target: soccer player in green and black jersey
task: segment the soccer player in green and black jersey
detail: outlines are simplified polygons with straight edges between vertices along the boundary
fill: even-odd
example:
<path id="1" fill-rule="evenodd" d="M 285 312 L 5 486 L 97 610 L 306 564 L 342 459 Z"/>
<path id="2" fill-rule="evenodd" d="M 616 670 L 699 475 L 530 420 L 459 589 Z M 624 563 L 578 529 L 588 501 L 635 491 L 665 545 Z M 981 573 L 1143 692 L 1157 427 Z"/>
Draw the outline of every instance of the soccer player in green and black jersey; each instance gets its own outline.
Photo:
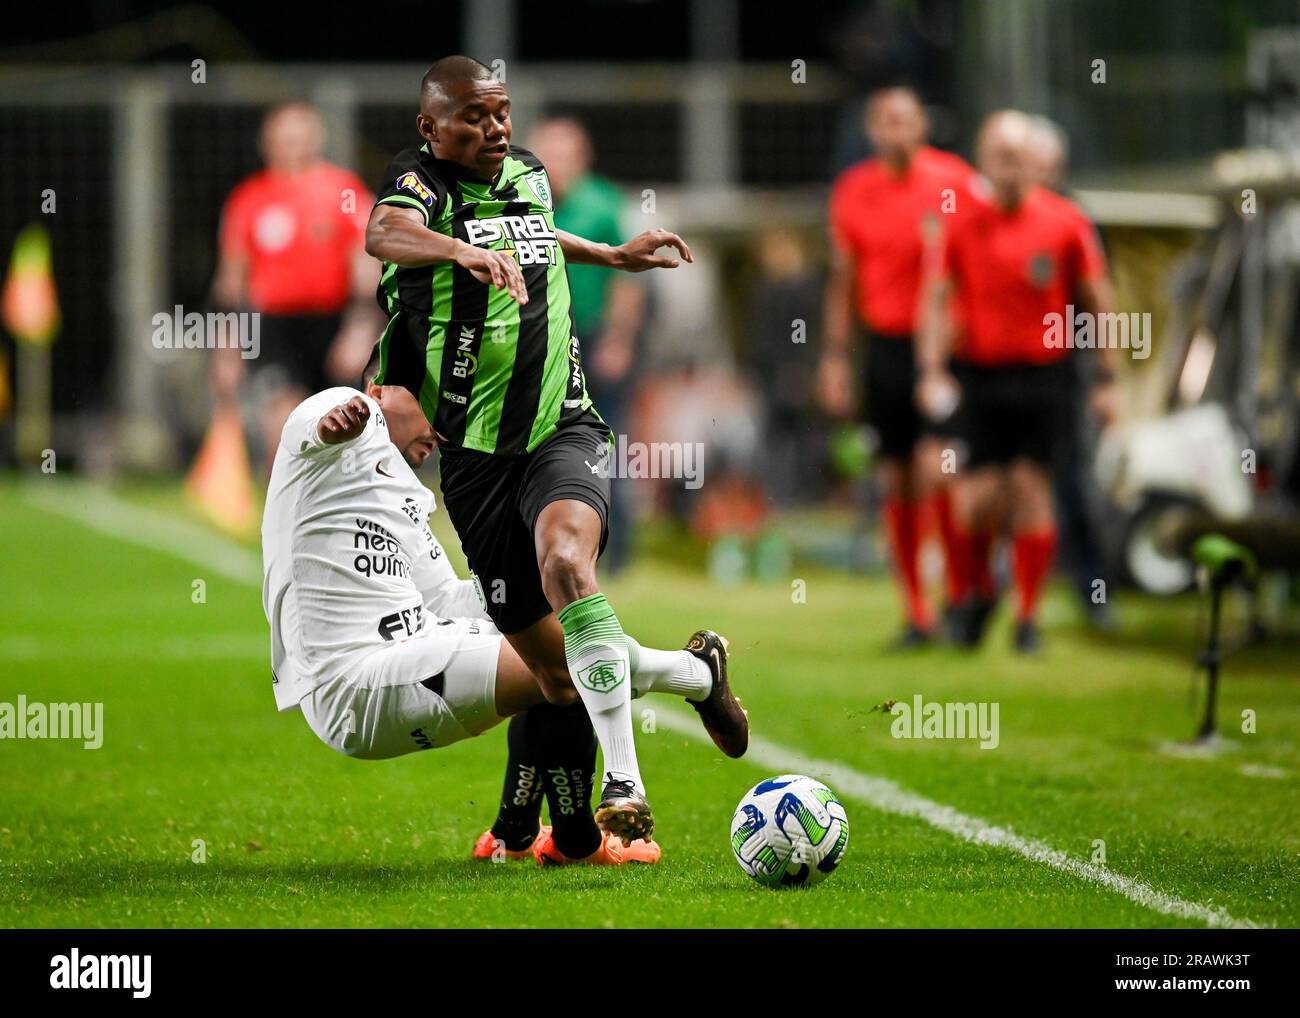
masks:
<path id="1" fill-rule="evenodd" d="M 439 440 L 442 497 L 492 619 L 535 673 L 551 705 L 583 703 L 603 751 L 606 778 L 596 820 L 626 841 L 651 834 L 653 821 L 637 762 L 630 709 L 632 676 L 645 649 L 626 635 L 596 582 L 595 563 L 607 536 L 611 434 L 587 395 L 570 307 L 566 262 L 593 264 L 634 272 L 678 266 L 678 257 L 654 253 L 663 246 L 692 261 L 687 244 L 666 230 L 649 231 L 615 248 L 556 231 L 546 170 L 527 150 L 511 147 L 510 99 L 505 88 L 483 64 L 460 55 L 437 61 L 423 77 L 416 128 L 425 143 L 398 155 L 387 172 L 367 228 L 366 251 L 385 262 L 379 298 L 390 319 L 381 341 L 378 384 L 401 385 L 416 394 Z M 689 667 L 673 681 L 701 683 L 699 698 L 691 700 L 716 744 L 731 757 L 743 755 L 748 741 L 748 721 L 726 682 L 726 646 L 716 634 L 702 629 L 688 643 Z"/>

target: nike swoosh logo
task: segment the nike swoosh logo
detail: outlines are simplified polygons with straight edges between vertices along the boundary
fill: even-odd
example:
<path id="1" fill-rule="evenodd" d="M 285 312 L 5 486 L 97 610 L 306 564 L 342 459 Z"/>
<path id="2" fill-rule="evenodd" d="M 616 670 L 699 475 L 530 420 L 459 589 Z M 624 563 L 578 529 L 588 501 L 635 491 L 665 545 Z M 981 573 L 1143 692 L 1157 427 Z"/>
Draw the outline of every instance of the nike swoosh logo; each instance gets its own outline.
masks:
<path id="1" fill-rule="evenodd" d="M 380 463 L 376 463 L 376 471 L 382 475 L 391 479 L 396 479 L 395 476 L 388 473 L 383 469 Z"/>
<path id="2" fill-rule="evenodd" d="M 762 782 L 753 789 L 752 795 L 759 795 L 782 788 L 792 784 L 792 781 L 780 781 L 773 779 L 769 779 Z"/>

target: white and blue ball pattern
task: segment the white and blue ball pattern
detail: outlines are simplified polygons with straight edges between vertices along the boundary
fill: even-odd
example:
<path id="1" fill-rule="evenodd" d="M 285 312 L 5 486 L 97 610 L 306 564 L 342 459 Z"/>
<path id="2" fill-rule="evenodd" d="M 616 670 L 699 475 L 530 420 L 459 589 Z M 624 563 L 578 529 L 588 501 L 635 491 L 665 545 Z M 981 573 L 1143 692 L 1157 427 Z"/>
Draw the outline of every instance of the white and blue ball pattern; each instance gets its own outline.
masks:
<path id="1" fill-rule="evenodd" d="M 762 781 L 743 797 L 734 814 L 731 826 L 731 847 L 740 866 L 748 875 L 766 886 L 808 886 L 819 882 L 837 867 L 844 857 L 849 837 L 849 826 L 844 807 L 827 786 L 807 776 L 788 774 Z"/>

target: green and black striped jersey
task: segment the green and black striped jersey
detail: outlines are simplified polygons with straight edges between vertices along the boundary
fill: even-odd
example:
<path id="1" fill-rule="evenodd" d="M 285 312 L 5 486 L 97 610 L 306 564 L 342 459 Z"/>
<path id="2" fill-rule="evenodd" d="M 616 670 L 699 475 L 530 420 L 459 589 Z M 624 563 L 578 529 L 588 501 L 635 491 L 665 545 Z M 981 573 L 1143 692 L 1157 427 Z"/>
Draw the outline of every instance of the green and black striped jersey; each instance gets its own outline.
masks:
<path id="1" fill-rule="evenodd" d="M 472 245 L 511 253 L 520 265 L 530 301 L 521 307 L 507 291 L 479 281 L 467 270 L 451 262 L 411 269 L 385 262 L 377 299 L 390 320 L 381 340 L 379 384 L 401 384 L 418 391 L 422 407 L 444 446 L 508 455 L 532 451 L 560 427 L 590 408 L 571 311 L 565 260 L 556 235 L 549 182 L 543 165 L 529 151 L 511 146 L 495 182 L 478 181 L 461 165 L 434 157 L 425 146 L 400 152 L 388 169 L 376 203 L 411 207 L 421 212 L 428 228 Z"/>

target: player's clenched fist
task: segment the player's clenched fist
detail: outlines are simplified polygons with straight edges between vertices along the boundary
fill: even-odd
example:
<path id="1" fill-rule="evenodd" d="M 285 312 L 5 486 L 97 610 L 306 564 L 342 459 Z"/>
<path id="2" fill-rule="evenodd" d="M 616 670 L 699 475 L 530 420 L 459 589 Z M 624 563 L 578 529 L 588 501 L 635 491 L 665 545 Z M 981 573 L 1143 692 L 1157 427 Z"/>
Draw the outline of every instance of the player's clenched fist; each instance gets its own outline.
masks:
<path id="1" fill-rule="evenodd" d="M 370 409 L 363 399 L 358 396 L 336 407 L 324 415 L 319 422 L 318 430 L 321 439 L 326 445 L 339 444 L 354 438 L 361 434 L 370 416 Z"/>

